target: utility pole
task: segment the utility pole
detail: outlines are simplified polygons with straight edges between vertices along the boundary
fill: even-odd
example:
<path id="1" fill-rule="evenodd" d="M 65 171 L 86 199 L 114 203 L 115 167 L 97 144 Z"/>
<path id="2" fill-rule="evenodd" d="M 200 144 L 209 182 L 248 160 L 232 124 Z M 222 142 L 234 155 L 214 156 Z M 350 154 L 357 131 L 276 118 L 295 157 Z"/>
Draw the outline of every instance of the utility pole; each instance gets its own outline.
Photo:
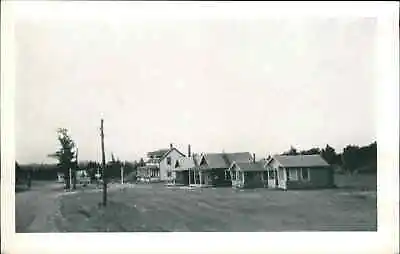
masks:
<path id="1" fill-rule="evenodd" d="M 75 169 L 73 173 L 73 189 L 76 189 L 77 178 L 78 162 L 78 148 L 76 148 L 76 157 L 75 155 L 76 162 Z"/>
<path id="2" fill-rule="evenodd" d="M 102 162 L 103 172 L 102 176 L 103 180 L 103 206 L 106 206 L 107 204 L 107 184 L 105 175 L 106 171 L 105 159 L 104 144 L 104 139 L 103 124 L 104 120 L 102 118 L 101 120 L 101 129 L 100 127 L 101 133 L 101 140 L 102 158 Z"/>

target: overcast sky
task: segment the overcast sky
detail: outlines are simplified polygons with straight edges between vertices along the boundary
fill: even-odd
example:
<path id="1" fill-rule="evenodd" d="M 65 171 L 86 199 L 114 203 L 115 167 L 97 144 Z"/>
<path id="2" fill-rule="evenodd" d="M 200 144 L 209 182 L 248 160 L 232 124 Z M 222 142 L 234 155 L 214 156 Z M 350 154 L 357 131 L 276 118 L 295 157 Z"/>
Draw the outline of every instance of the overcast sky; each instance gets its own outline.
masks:
<path id="1" fill-rule="evenodd" d="M 17 56 L 16 60 L 16 158 L 20 163 L 37 162 L 52 162 L 47 156 L 58 148 L 57 127 L 67 127 L 79 148 L 80 160 L 101 159 L 99 128 L 102 115 L 105 122 L 105 143 L 107 159 L 113 151 L 120 159 L 133 160 L 142 157 L 148 151 L 168 147 L 171 142 L 186 153 L 188 143 L 192 144 L 192 152 L 234 152 L 247 151 L 256 153 L 258 158 L 286 150 L 292 145 L 302 149 L 330 144 L 340 152 L 346 144 L 366 145 L 375 140 L 374 55 L 375 23 L 373 19 L 342 19 L 254 20 L 227 19 L 223 20 L 191 20 L 183 21 L 163 20 L 134 21 L 118 25 L 99 21 L 37 22 L 21 21 L 15 26 Z"/>

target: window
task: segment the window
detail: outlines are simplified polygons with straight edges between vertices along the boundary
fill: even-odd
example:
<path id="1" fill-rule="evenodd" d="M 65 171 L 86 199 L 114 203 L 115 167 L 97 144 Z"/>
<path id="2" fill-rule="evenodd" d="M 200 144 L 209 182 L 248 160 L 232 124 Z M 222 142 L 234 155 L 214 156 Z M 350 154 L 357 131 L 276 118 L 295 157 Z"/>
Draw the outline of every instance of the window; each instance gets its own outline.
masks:
<path id="1" fill-rule="evenodd" d="M 179 165 L 179 161 L 177 160 L 176 159 L 175 168 L 177 168 L 181 165 Z"/>
<path id="2" fill-rule="evenodd" d="M 167 157 L 167 165 L 171 165 L 171 157 Z"/>
<path id="3" fill-rule="evenodd" d="M 301 171 L 301 175 L 303 180 L 307 180 L 308 182 L 309 178 L 309 168 L 302 168 Z"/>
<path id="4" fill-rule="evenodd" d="M 289 174 L 288 180 L 296 181 L 298 180 L 297 169 L 293 168 L 295 169 L 290 169 L 288 170 Z"/>

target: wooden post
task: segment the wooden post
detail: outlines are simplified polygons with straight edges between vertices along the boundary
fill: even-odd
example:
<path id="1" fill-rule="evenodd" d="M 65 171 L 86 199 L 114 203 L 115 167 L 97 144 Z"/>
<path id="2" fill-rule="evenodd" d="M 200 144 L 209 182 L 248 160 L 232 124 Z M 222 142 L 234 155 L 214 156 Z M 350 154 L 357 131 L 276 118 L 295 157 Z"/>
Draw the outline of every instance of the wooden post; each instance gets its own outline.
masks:
<path id="1" fill-rule="evenodd" d="M 121 184 L 124 184 L 124 168 L 125 167 L 121 166 Z"/>
<path id="2" fill-rule="evenodd" d="M 106 206 L 107 204 L 107 188 L 106 172 L 105 167 L 106 169 L 105 160 L 104 143 L 104 137 L 103 124 L 104 120 L 102 118 L 101 121 L 101 129 L 100 127 L 101 133 L 101 140 L 102 158 L 102 162 L 103 172 L 102 176 L 103 180 L 103 206 Z"/>
<path id="3" fill-rule="evenodd" d="M 190 182 L 191 178 L 190 171 L 191 173 L 190 167 L 188 170 L 188 176 L 189 180 L 188 178 L 189 182 L 188 180 L 189 186 L 190 188 L 191 180 Z"/>
<path id="4" fill-rule="evenodd" d="M 199 172 L 199 177 L 200 187 L 202 184 L 202 174 L 200 170 Z"/>
<path id="5" fill-rule="evenodd" d="M 71 191 L 73 186 L 72 185 L 72 170 L 70 166 L 69 171 L 69 177 L 70 187 L 70 191 Z"/>

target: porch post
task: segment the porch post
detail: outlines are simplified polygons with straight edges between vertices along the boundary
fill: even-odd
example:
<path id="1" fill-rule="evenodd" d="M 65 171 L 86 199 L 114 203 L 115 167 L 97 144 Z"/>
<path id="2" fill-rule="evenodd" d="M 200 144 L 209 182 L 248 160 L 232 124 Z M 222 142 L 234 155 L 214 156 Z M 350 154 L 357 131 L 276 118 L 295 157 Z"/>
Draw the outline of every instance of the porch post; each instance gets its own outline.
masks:
<path id="1" fill-rule="evenodd" d="M 191 182 L 190 181 L 190 178 L 191 180 L 190 175 L 191 170 L 189 167 L 188 172 L 188 176 L 189 180 L 188 178 L 189 181 L 188 182 L 190 187 Z"/>
<path id="2" fill-rule="evenodd" d="M 203 172 L 199 171 L 199 175 L 200 187 L 202 184 L 202 173 Z"/>

